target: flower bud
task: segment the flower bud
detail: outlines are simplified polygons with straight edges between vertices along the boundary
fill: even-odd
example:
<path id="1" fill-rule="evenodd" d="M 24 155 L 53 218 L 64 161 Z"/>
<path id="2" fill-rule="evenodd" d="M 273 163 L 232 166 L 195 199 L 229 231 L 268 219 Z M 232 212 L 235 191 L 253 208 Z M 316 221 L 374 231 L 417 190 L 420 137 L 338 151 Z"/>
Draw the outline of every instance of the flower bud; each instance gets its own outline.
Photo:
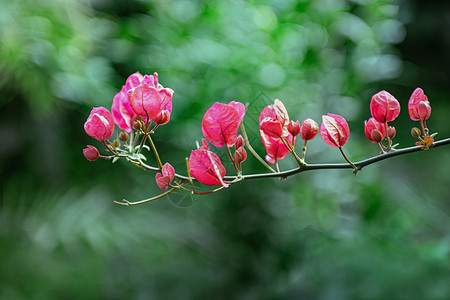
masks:
<path id="1" fill-rule="evenodd" d="M 123 142 L 126 142 L 128 140 L 129 136 L 126 132 L 121 132 L 119 135 L 119 140 Z"/>
<path id="2" fill-rule="evenodd" d="M 317 135 L 319 131 L 319 127 L 317 123 L 313 120 L 311 118 L 307 118 L 302 124 L 300 129 L 300 133 L 303 140 L 308 141 L 306 140 L 311 140 Z"/>
<path id="3" fill-rule="evenodd" d="M 112 144 L 114 148 L 115 149 L 120 147 L 120 142 L 118 140 L 114 140 Z"/>
<path id="4" fill-rule="evenodd" d="M 137 119 L 131 124 L 133 124 L 133 128 L 138 131 L 141 130 L 144 126 L 143 122 L 141 120 Z"/>
<path id="5" fill-rule="evenodd" d="M 418 114 L 420 119 L 423 120 L 427 120 L 430 116 L 431 112 L 431 108 L 429 102 L 427 101 L 425 102 L 423 101 L 418 104 Z"/>
<path id="6" fill-rule="evenodd" d="M 413 121 L 426 120 L 430 117 L 431 111 L 431 107 L 427 97 L 421 88 L 417 88 L 412 94 L 408 103 L 408 109 L 410 116 L 410 117 Z"/>
<path id="7" fill-rule="evenodd" d="M 113 135 L 115 125 L 112 114 L 104 107 L 94 107 L 91 112 L 87 120 L 84 125 L 84 128 L 87 134 L 92 137 L 99 141 L 103 141 L 108 139 Z"/>
<path id="8" fill-rule="evenodd" d="M 380 131 L 376 129 L 374 129 L 373 131 L 372 129 L 370 136 L 371 134 L 371 140 L 378 143 L 382 141 L 384 137 Z"/>
<path id="9" fill-rule="evenodd" d="M 419 138 L 421 136 L 421 132 L 419 128 L 415 127 L 413 127 L 411 131 L 411 135 L 416 138 Z"/>
<path id="10" fill-rule="evenodd" d="M 391 126 L 389 126 L 387 132 L 387 136 L 391 139 L 393 139 L 394 138 L 396 134 L 396 130 L 395 127 Z"/>
<path id="11" fill-rule="evenodd" d="M 234 158 L 235 162 L 239 165 L 246 160 L 247 156 L 246 150 L 242 147 L 240 147 L 235 151 L 234 156 Z"/>
<path id="12" fill-rule="evenodd" d="M 236 140 L 235 144 L 235 148 L 238 149 L 241 147 L 244 147 L 245 145 L 245 141 L 243 137 L 241 136 L 243 135 L 239 135 Z"/>
<path id="13" fill-rule="evenodd" d="M 298 120 L 296 121 L 290 121 L 287 126 L 288 131 L 295 137 L 296 136 L 300 133 L 300 129 L 301 127 L 299 122 Z"/>
<path id="14" fill-rule="evenodd" d="M 367 121 L 364 122 L 364 128 L 366 137 L 372 141 L 372 143 L 379 142 L 384 139 L 385 135 L 386 135 L 385 130 L 385 126 L 372 117 Z"/>
<path id="15" fill-rule="evenodd" d="M 94 161 L 98 159 L 99 155 L 100 155 L 99 152 L 96 147 L 89 145 L 87 145 L 87 148 L 83 149 L 83 154 L 86 158 L 86 159 L 90 161 Z"/>

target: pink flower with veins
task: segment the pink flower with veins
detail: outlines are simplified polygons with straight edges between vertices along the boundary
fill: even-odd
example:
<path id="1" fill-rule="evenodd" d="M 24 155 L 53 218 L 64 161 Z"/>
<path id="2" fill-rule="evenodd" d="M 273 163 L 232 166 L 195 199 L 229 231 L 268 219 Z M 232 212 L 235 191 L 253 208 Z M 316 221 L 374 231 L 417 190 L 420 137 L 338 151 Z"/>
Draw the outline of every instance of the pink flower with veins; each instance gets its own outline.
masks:
<path id="1" fill-rule="evenodd" d="M 421 88 L 416 88 L 416 89 L 412 94 L 409 101 L 408 105 L 408 109 L 410 117 L 413 121 L 426 120 L 430 117 L 431 111 L 431 107 L 427 97 Z"/>
<path id="2" fill-rule="evenodd" d="M 341 116 L 333 114 L 328 113 L 327 115 L 322 116 L 322 123 L 320 129 L 320 133 L 323 140 L 329 145 L 333 147 L 339 148 L 343 146 L 347 142 L 349 135 L 349 127 L 347 121 Z"/>
<path id="3" fill-rule="evenodd" d="M 277 160 L 285 158 L 290 152 L 282 140 L 283 137 L 291 146 L 295 145 L 296 138 L 288 131 L 289 117 L 287 111 L 282 102 L 278 99 L 276 99 L 273 104 L 266 106 L 262 111 L 259 117 L 259 128 L 262 141 L 267 153 L 266 160 L 270 163 L 275 164 Z"/>
<path id="4" fill-rule="evenodd" d="M 87 120 L 84 125 L 84 129 L 88 135 L 99 141 L 103 141 L 109 139 L 112 135 L 114 131 L 114 126 L 115 126 L 113 118 L 110 112 L 106 108 L 102 107 L 94 107 L 91 112 Z"/>
<path id="5" fill-rule="evenodd" d="M 189 160 L 189 171 L 192 177 L 193 177 L 200 182 L 207 185 L 221 185 L 228 188 L 228 184 L 223 181 L 226 171 L 225 167 L 222 164 L 219 157 L 214 153 L 206 148 L 205 143 L 201 148 L 192 151 Z"/>
<path id="6" fill-rule="evenodd" d="M 386 91 L 383 90 L 374 95 L 371 100 L 370 105 L 370 110 L 372 117 L 379 122 L 383 123 L 393 121 L 399 115 L 400 111 L 400 105 L 396 98 Z"/>
<path id="7" fill-rule="evenodd" d="M 132 88 L 127 91 L 128 100 L 134 113 L 149 119 L 161 118 L 160 122 L 168 121 L 167 113 L 169 116 L 172 108 L 168 109 L 168 105 L 172 100 L 173 90 L 164 87 L 158 83 L 158 74 L 154 72 L 154 75 L 145 75 L 139 85 L 133 87 L 140 78 L 139 74 L 133 74 L 131 79 L 127 80 L 126 86 Z M 166 110 L 166 112 L 161 115 L 162 110 Z"/>
<path id="8" fill-rule="evenodd" d="M 244 104 L 234 101 L 229 102 L 231 103 L 225 104 L 217 102 L 208 109 L 204 115 L 202 122 L 202 132 L 206 139 L 212 144 L 217 147 L 221 147 L 225 145 L 231 147 L 236 142 L 238 129 L 245 115 L 245 108 Z"/>
<path id="9" fill-rule="evenodd" d="M 379 142 L 385 138 L 386 134 L 385 128 L 384 124 L 379 122 L 372 117 L 369 120 L 364 122 L 364 124 L 365 134 L 368 139 L 372 141 L 372 143 Z"/>
<path id="10" fill-rule="evenodd" d="M 155 178 L 156 182 L 160 189 L 164 190 L 167 189 L 174 178 L 175 174 L 175 171 L 173 167 L 170 163 L 166 163 L 161 169 L 161 173 L 156 173 Z"/>

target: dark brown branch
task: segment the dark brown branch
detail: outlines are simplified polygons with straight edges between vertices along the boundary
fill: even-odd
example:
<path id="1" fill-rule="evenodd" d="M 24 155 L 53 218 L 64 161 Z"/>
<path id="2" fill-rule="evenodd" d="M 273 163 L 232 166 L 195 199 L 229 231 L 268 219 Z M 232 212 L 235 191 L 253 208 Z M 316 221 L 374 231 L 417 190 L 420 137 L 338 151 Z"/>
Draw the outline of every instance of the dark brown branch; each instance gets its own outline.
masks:
<path id="1" fill-rule="evenodd" d="M 271 178 L 275 177 L 282 178 L 286 178 L 293 175 L 298 173 L 312 170 L 329 169 L 350 169 L 354 168 L 349 164 L 345 163 L 341 163 L 339 164 L 309 164 L 301 168 L 297 168 L 285 171 L 278 173 L 272 173 L 256 174 L 244 175 L 244 180 L 250 179 Z M 360 170 L 364 167 L 369 165 L 395 156 L 402 155 L 415 152 L 424 151 L 420 145 L 396 150 L 387 153 L 378 155 L 358 162 L 354 163 L 358 170 Z M 445 145 L 450 144 L 450 138 L 449 138 L 434 142 L 433 146 L 428 150 L 441 146 Z M 231 180 L 234 176 L 225 176 L 225 180 Z"/>
<path id="2" fill-rule="evenodd" d="M 326 169 L 350 169 L 354 168 L 350 164 L 344 163 L 332 163 L 328 164 L 308 164 L 303 167 L 299 167 L 289 170 L 276 173 L 266 173 L 243 175 L 244 180 L 267 178 L 286 178 L 295 174 L 306 171 Z M 355 163 L 354 164 L 357 168 L 357 172 L 364 167 L 369 165 L 395 156 L 422 151 L 422 146 L 415 146 L 396 150 L 387 153 L 378 155 Z M 445 145 L 450 144 L 450 138 L 449 138 L 434 142 L 433 146 L 429 150 Z M 146 170 L 159 171 L 158 168 L 149 166 L 144 163 L 140 162 L 140 166 Z M 189 177 L 178 174 L 174 176 L 179 179 L 188 181 Z M 236 176 L 225 176 L 224 180 L 228 182 L 236 179 Z"/>

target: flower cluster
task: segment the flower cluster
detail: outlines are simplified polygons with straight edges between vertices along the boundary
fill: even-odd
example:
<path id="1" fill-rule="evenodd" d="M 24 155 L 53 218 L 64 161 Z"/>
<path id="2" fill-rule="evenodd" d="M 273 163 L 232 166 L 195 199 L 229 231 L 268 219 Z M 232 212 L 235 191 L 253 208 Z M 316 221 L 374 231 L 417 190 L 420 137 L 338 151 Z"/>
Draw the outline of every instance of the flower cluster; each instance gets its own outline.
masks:
<path id="1" fill-rule="evenodd" d="M 103 107 L 94 107 L 84 125 L 87 134 L 97 140 L 102 142 L 110 155 L 101 155 L 95 146 L 88 145 L 82 152 L 89 162 L 101 158 L 116 160 L 122 158 L 139 167 L 156 172 L 155 179 L 158 188 L 167 191 L 160 195 L 146 200 L 132 203 L 124 200 L 118 204 L 130 205 L 150 201 L 166 195 L 176 189 L 180 189 L 199 194 L 211 193 L 245 179 L 242 166 L 246 160 L 248 151 L 274 174 L 280 173 L 278 162 L 289 155 L 294 157 L 300 171 L 307 166 L 305 159 L 307 143 L 319 134 L 326 144 L 339 149 L 344 158 L 353 169 L 355 174 L 360 169 L 347 158 L 342 147 L 347 143 L 350 133 L 349 125 L 343 116 L 329 113 L 322 116 L 320 127 L 312 118 L 307 118 L 301 123 L 297 120 L 290 120 L 288 112 L 282 101 L 277 99 L 271 104 L 264 107 L 259 116 L 259 130 L 261 141 L 266 153 L 264 161 L 250 145 L 243 122 L 246 112 L 246 107 L 243 103 L 236 101 L 225 103 L 216 102 L 205 112 L 201 125 L 203 136 L 201 146 L 197 144 L 197 149 L 191 151 L 190 156 L 186 160 L 187 176 L 177 174 L 171 164 L 167 162 L 163 165 L 155 144 L 151 137 L 156 131 L 158 127 L 169 122 L 172 110 L 172 99 L 174 91 L 161 85 L 158 80 L 158 74 L 144 75 L 137 72 L 128 77 L 121 89 L 113 98 L 111 112 Z M 377 143 L 382 154 L 393 150 L 396 145 L 391 144 L 397 131 L 387 123 L 396 120 L 400 112 L 400 105 L 397 99 L 385 90 L 373 95 L 370 104 L 371 118 L 364 122 L 364 133 L 372 143 Z M 412 120 L 420 122 L 421 129 L 414 127 L 410 133 L 420 140 L 415 144 L 427 150 L 435 142 L 425 123 L 431 113 L 431 106 L 422 89 L 418 88 L 412 94 L 408 104 L 408 110 Z M 220 158 L 210 147 L 208 142 L 217 148 L 224 148 L 228 154 L 228 158 L 236 172 L 236 176 L 225 176 L 227 171 Z M 204 185 L 217 185 L 221 187 L 208 192 L 197 192 L 193 183 L 194 179 Z M 142 153 L 142 149 L 151 150 L 155 157 L 157 166 L 146 165 L 146 157 Z M 302 154 L 298 155 L 295 149 L 298 135 L 303 141 Z M 111 141 L 116 124 L 120 130 L 115 140 Z M 190 183 L 190 188 L 185 186 Z"/>
<path id="2" fill-rule="evenodd" d="M 396 145 L 392 145 L 392 141 L 396 134 L 396 129 L 392 126 L 388 126 L 388 122 L 394 121 L 400 113 L 400 104 L 396 98 L 386 91 L 380 91 L 372 97 L 370 104 L 370 110 L 372 117 L 364 123 L 365 135 L 373 143 L 377 143 L 382 153 L 388 152 L 394 149 Z M 430 117 L 431 111 L 431 107 L 429 102 L 422 89 L 418 88 L 411 95 L 408 105 L 408 110 L 410 117 L 413 121 L 420 121 L 423 133 L 423 138 L 419 128 L 414 127 L 412 130 L 412 135 L 420 140 L 415 145 L 420 145 L 427 149 L 434 141 L 433 137 L 428 134 L 429 132 L 425 122 Z M 386 138 L 386 145 L 381 142 Z"/>

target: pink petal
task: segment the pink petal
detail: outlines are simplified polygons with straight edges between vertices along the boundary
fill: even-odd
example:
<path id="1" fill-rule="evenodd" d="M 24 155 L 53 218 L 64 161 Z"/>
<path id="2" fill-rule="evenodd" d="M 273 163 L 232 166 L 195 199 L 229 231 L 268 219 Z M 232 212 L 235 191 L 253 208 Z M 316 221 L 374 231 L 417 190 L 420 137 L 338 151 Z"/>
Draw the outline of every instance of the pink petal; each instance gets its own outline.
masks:
<path id="1" fill-rule="evenodd" d="M 287 123 L 289 122 L 289 116 L 287 111 L 284 105 L 279 99 L 275 99 L 274 104 L 273 106 L 278 120 L 283 126 L 286 125 L 287 127 Z"/>
<path id="2" fill-rule="evenodd" d="M 245 114 L 245 106 L 243 103 L 234 101 L 230 101 L 232 102 L 228 103 L 228 106 L 230 106 L 234 108 L 238 114 L 238 120 L 239 124 L 242 122 Z"/>
<path id="3" fill-rule="evenodd" d="M 138 86 L 142 81 L 144 78 L 144 77 L 141 73 L 137 72 L 135 73 L 134 73 L 127 78 L 125 86 L 126 86 L 126 91 L 127 91 Z"/>
<path id="4" fill-rule="evenodd" d="M 392 121 L 399 115 L 400 111 L 400 105 L 396 98 L 386 91 L 383 90 L 373 96 L 370 103 L 370 109 L 372 116 L 379 122 L 383 123 Z"/>
<path id="5" fill-rule="evenodd" d="M 338 115 L 331 114 L 327 114 L 327 116 L 322 116 L 322 123 L 320 129 L 320 133 L 323 140 L 329 145 L 336 148 L 341 147 L 347 142 L 349 134 L 349 128 L 347 123 L 344 118 Z"/>
<path id="6" fill-rule="evenodd" d="M 278 120 L 274 120 L 271 118 L 264 118 L 260 123 L 260 129 L 264 131 L 264 133 L 275 138 L 280 138 L 283 134 L 283 128 L 279 121 Z"/>
<path id="7" fill-rule="evenodd" d="M 137 115 L 143 116 L 152 119 L 157 117 L 161 110 L 160 99 L 159 92 L 155 88 L 145 84 L 142 84 L 137 87 L 128 91 L 128 99 L 132 109 Z"/>
<path id="8" fill-rule="evenodd" d="M 160 189 L 164 190 L 168 188 L 171 181 L 172 181 L 169 177 L 165 176 L 164 177 L 161 173 L 157 173 L 155 176 L 155 178 L 156 182 Z"/>
<path id="9" fill-rule="evenodd" d="M 220 158 L 214 153 L 208 150 L 202 149 L 198 149 L 193 151 L 192 150 L 189 160 L 189 170 L 191 175 L 200 182 L 207 185 L 221 185 L 228 188 L 228 184 L 223 181 L 226 171 L 224 167 L 221 163 Z"/>
<path id="10" fill-rule="evenodd" d="M 173 167 L 170 163 L 165 163 L 161 170 L 164 177 L 168 177 L 170 179 L 170 183 L 174 178 L 175 174 L 175 171 Z"/>
<path id="11" fill-rule="evenodd" d="M 237 111 L 232 107 L 225 104 L 220 103 L 216 102 L 213 106 L 208 109 L 205 114 L 202 121 L 202 132 L 206 139 L 212 144 L 217 147 L 221 147 L 225 145 L 231 146 L 236 142 L 238 128 L 240 124 L 239 121 L 239 117 Z"/>

